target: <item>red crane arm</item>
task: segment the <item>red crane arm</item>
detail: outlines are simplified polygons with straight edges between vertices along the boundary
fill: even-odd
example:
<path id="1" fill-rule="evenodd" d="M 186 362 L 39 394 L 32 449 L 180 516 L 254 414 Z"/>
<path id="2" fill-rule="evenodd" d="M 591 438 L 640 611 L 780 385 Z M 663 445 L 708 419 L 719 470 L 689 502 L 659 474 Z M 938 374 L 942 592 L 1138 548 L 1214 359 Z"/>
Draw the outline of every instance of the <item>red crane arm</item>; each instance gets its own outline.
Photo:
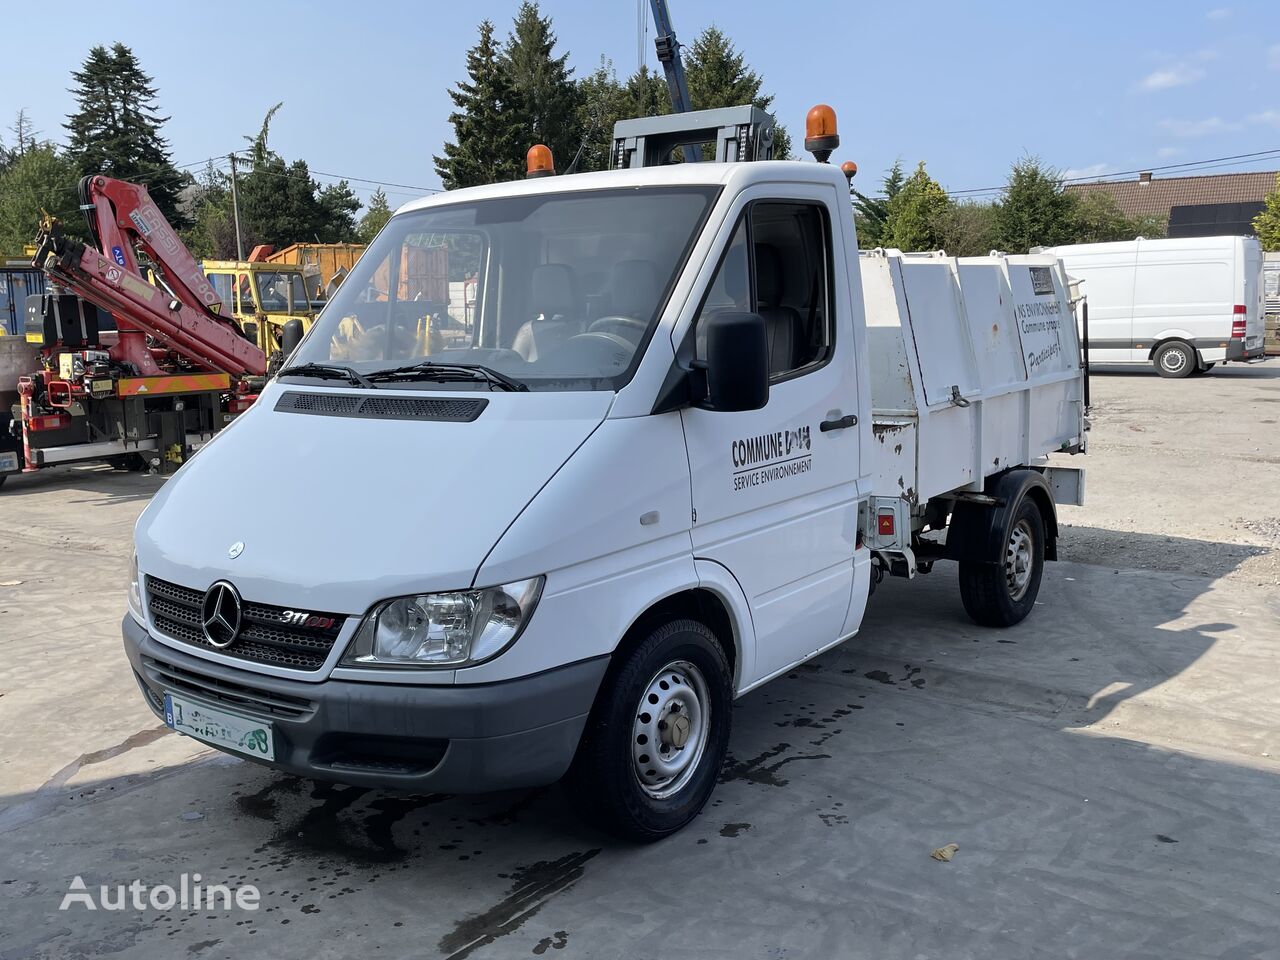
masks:
<path id="1" fill-rule="evenodd" d="M 144 186 L 97 175 L 81 181 L 81 203 L 86 210 L 97 248 L 63 237 L 55 224 L 46 225 L 39 234 L 36 261 L 54 283 L 111 313 L 128 326 L 140 329 L 195 363 L 236 377 L 266 375 L 268 358 L 231 321 L 217 313 L 222 304 L 193 257 L 155 205 Z M 148 282 L 138 266 L 134 248 L 141 248 L 157 265 L 173 296 Z"/>

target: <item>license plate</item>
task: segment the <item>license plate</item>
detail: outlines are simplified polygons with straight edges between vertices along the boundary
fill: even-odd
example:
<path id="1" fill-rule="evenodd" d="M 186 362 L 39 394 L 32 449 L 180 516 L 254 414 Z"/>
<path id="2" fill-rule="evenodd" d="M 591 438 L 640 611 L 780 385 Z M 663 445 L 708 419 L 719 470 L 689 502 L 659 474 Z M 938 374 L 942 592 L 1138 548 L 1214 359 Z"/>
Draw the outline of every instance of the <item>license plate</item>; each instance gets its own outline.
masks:
<path id="1" fill-rule="evenodd" d="M 208 706 L 171 693 L 166 693 L 164 701 L 165 722 L 171 729 L 207 743 L 249 755 L 270 760 L 274 760 L 274 747 L 271 722 L 254 719 Z"/>
<path id="2" fill-rule="evenodd" d="M 16 452 L 0 453 L 0 473 L 15 472 L 19 469 L 18 456 Z"/>

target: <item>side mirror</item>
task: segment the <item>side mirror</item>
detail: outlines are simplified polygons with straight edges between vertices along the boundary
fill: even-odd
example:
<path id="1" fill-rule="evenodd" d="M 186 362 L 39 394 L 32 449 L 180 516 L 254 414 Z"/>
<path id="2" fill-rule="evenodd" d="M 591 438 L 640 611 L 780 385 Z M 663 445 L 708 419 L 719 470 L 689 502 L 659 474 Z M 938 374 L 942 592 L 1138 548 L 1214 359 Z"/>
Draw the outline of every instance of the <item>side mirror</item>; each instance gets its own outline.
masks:
<path id="1" fill-rule="evenodd" d="M 281 351 L 283 356 L 286 360 L 297 348 L 303 337 L 303 328 L 301 320 L 295 318 L 287 321 L 282 325 L 281 336 Z"/>
<path id="2" fill-rule="evenodd" d="M 759 314 L 739 311 L 719 311 L 706 318 L 704 327 L 706 338 L 706 396 L 700 405 L 717 411 L 730 412 L 748 411 L 763 408 L 768 402 L 770 373 L 767 337 L 765 321 Z"/>

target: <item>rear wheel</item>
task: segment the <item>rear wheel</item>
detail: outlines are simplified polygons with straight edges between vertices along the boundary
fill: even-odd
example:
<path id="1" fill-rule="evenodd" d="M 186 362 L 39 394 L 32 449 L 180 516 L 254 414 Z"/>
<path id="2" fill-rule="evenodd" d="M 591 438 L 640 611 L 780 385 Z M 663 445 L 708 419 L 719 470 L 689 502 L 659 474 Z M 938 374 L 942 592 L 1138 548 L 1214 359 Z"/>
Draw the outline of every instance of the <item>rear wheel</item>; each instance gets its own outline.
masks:
<path id="1" fill-rule="evenodd" d="M 967 613 L 978 624 L 991 627 L 1009 627 L 1022 621 L 1033 609 L 1042 578 L 1044 561 L 1045 529 L 1043 517 L 1034 499 L 1025 496 L 1014 513 L 1005 534 L 1002 556 L 995 562 L 961 561 L 959 568 L 961 598 Z"/>
<path id="2" fill-rule="evenodd" d="M 584 816 L 606 830 L 628 839 L 650 842 L 678 831 L 699 813 L 713 790 L 727 749 L 731 721 L 732 675 L 720 642 L 704 624 L 691 620 L 676 620 L 654 628 L 639 645 L 620 656 L 603 683 L 568 778 L 572 797 Z"/>
<path id="3" fill-rule="evenodd" d="M 1199 361 L 1195 349 L 1183 341 L 1172 341 L 1161 346 L 1153 356 L 1153 363 L 1160 376 L 1168 378 L 1186 378 L 1197 370 Z"/>

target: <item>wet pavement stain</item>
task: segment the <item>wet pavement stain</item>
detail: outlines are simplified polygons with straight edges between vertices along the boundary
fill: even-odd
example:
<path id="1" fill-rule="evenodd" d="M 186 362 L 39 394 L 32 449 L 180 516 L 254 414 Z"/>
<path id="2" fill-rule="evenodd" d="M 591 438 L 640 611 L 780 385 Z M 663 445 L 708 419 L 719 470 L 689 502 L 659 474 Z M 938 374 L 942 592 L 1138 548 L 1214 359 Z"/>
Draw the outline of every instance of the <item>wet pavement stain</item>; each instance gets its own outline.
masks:
<path id="1" fill-rule="evenodd" d="M 506 897 L 482 913 L 466 918 L 440 940 L 439 949 L 451 960 L 458 960 L 514 931 L 538 912 L 548 899 L 568 888 L 583 876 L 585 865 L 602 851 L 598 848 L 569 854 L 553 861 L 541 861 L 518 869 L 503 877 L 512 881 Z"/>
<path id="2" fill-rule="evenodd" d="M 719 782 L 723 783 L 734 780 L 744 780 L 749 782 L 778 787 L 786 786 L 790 781 L 777 775 L 777 771 L 786 764 L 798 760 L 809 760 L 830 759 L 829 754 L 797 755 L 786 757 L 766 766 L 767 761 L 779 756 L 792 746 L 787 743 L 780 743 L 747 761 L 738 761 L 729 755 L 719 777 Z"/>
<path id="3" fill-rule="evenodd" d="M 560 930 L 555 932 L 552 936 L 542 938 L 533 948 L 532 953 L 539 956 L 547 952 L 548 949 L 564 949 L 567 944 L 568 934 L 566 931 Z"/>
<path id="4" fill-rule="evenodd" d="M 722 826 L 719 832 L 721 837 L 732 838 L 739 837 L 743 832 L 751 829 L 752 824 L 744 822 L 736 822 L 734 823 L 727 823 Z"/>

